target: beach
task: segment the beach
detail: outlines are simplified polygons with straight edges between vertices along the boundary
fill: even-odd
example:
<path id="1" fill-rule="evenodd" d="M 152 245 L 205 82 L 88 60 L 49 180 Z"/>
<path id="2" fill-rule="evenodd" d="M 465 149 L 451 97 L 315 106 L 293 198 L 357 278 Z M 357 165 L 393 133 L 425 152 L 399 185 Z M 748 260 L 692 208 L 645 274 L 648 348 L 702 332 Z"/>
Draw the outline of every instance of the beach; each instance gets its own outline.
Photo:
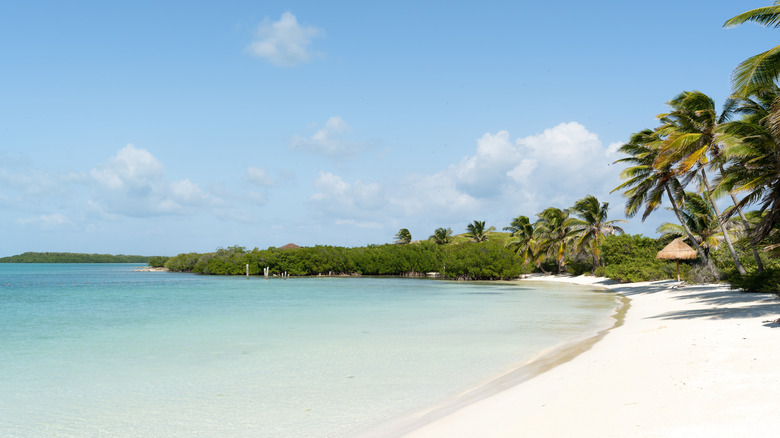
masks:
<path id="1" fill-rule="evenodd" d="M 777 414 L 780 409 L 780 400 L 774 397 L 780 393 L 780 324 L 772 322 L 780 317 L 780 302 L 774 294 L 755 294 L 729 290 L 727 285 L 684 285 L 671 281 L 619 284 L 596 277 L 537 277 L 533 281 L 561 281 L 605 287 L 626 297 L 630 302 L 614 327 L 586 347 L 586 351 L 571 356 L 536 376 L 468 402 L 462 401 L 444 410 L 440 408 L 418 414 L 417 422 L 394 435 L 408 438 L 459 437 L 689 437 L 693 436 L 726 437 L 773 435 L 780 425 Z"/>

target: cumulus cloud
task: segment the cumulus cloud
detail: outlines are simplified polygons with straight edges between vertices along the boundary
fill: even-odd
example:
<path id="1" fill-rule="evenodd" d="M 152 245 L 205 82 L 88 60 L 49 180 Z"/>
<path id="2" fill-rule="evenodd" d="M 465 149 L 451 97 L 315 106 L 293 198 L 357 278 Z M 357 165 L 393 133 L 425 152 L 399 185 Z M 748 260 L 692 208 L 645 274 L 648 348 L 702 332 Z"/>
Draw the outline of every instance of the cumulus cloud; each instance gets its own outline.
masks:
<path id="1" fill-rule="evenodd" d="M 367 143 L 353 141 L 349 138 L 353 130 L 341 117 L 335 116 L 328 119 L 324 127 L 320 129 L 309 138 L 305 138 L 297 135 L 293 136 L 288 145 L 289 149 L 298 150 L 320 154 L 332 158 L 354 158 L 369 146 Z"/>
<path id="2" fill-rule="evenodd" d="M 609 192 L 618 180 L 616 166 L 609 166 L 616 158 L 614 145 L 604 146 L 596 135 L 579 123 L 571 122 L 557 125 L 540 133 L 511 140 L 509 132 L 487 133 L 477 140 L 474 153 L 449 166 L 431 174 L 408 175 L 398 180 L 386 183 L 387 190 L 379 183 L 366 184 L 358 180 L 350 183 L 336 174 L 321 172 L 315 184 L 315 192 L 309 200 L 310 206 L 321 215 L 342 221 L 377 222 L 388 224 L 400 224 L 425 222 L 431 226 L 454 226 L 475 219 L 494 221 L 506 221 L 520 214 L 532 216 L 548 206 L 567 207 L 588 194 L 593 194 L 603 201 L 610 201 Z M 619 204 L 617 194 L 612 196 L 615 205 Z"/>
<path id="3" fill-rule="evenodd" d="M 97 209 L 109 214 L 119 214 L 131 216 L 150 216 L 166 214 L 183 214 L 218 203 L 218 199 L 206 193 L 195 183 L 187 179 L 170 182 L 165 177 L 163 165 L 147 150 L 138 148 L 130 144 L 119 150 L 116 156 L 110 158 L 104 163 L 93 168 L 90 173 L 97 186 L 94 203 Z"/>
<path id="4" fill-rule="evenodd" d="M 267 19 L 260 24 L 256 33 L 257 39 L 247 47 L 247 51 L 253 55 L 264 59 L 273 65 L 289 67 L 308 62 L 312 56 L 310 47 L 313 39 L 322 35 L 322 31 L 312 26 L 302 26 L 291 12 L 285 12 L 278 21 L 272 22 Z"/>
<path id="5" fill-rule="evenodd" d="M 352 183 L 345 182 L 340 176 L 327 172 L 320 172 L 314 183 L 315 192 L 309 199 L 309 203 L 318 215 L 325 215 L 335 217 L 344 220 L 344 218 L 365 217 L 371 216 L 384 205 L 385 197 L 383 187 L 378 183 L 365 183 L 359 180 Z"/>

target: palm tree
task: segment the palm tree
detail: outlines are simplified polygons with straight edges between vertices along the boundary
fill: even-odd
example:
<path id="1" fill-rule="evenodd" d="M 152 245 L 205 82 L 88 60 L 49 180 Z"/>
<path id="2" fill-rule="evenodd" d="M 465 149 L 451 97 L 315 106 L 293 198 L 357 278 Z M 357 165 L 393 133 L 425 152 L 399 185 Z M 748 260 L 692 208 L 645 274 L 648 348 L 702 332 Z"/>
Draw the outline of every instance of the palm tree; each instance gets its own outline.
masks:
<path id="1" fill-rule="evenodd" d="M 409 230 L 405 228 L 401 228 L 395 237 L 395 243 L 398 244 L 407 244 L 411 242 L 412 238 L 412 236 Z"/>
<path id="2" fill-rule="evenodd" d="M 749 95 L 749 88 L 756 85 L 773 85 L 780 75 L 780 45 L 753 56 L 745 60 L 737 66 L 732 75 L 732 82 L 736 93 L 745 96 Z M 724 23 L 723 27 L 733 27 L 749 21 L 755 22 L 762 26 L 780 27 L 780 0 L 776 0 L 772 6 L 763 7 L 747 11 L 728 20 Z"/>
<path id="3" fill-rule="evenodd" d="M 479 221 L 475 220 L 475 221 L 467 226 L 467 230 L 465 234 L 467 237 L 471 237 L 472 242 L 482 242 L 487 240 L 488 232 L 495 231 L 495 227 L 485 228 L 485 221 Z"/>
<path id="4" fill-rule="evenodd" d="M 713 100 L 703 92 L 682 92 L 668 103 L 673 111 L 659 116 L 662 126 L 657 129 L 662 141 L 655 166 L 662 168 L 672 166 L 675 172 L 686 181 L 694 178 L 698 179 L 719 220 L 724 239 L 737 269 L 742 276 L 746 272 L 737 255 L 730 237 L 725 230 L 724 220 L 713 198 L 713 191 L 705 170 L 721 156 L 721 149 L 716 136 L 716 128 L 729 117 L 734 100 L 728 100 L 726 106 L 727 110 L 718 116 Z"/>
<path id="5" fill-rule="evenodd" d="M 760 201 L 760 212 L 765 212 L 757 226 L 752 231 L 752 243 L 756 244 L 770 235 L 780 220 L 780 89 L 774 85 L 770 87 L 754 88 L 751 98 L 739 98 L 738 112 L 744 116 L 741 120 L 732 121 L 723 126 L 724 140 L 728 147 L 724 154 L 729 163 L 721 175 L 720 186 L 725 190 L 747 193 L 739 205 L 743 206 Z"/>
<path id="6" fill-rule="evenodd" d="M 669 164 L 661 168 L 657 167 L 656 163 L 662 141 L 657 131 L 646 129 L 632 135 L 631 139 L 618 150 L 628 157 L 620 159 L 614 163 L 627 163 L 631 165 L 620 173 L 621 179 L 627 180 L 611 191 L 623 191 L 623 195 L 627 197 L 625 212 L 626 216 L 630 218 L 634 216 L 643 208 L 642 221 L 661 206 L 664 195 L 666 195 L 676 216 L 683 227 L 689 239 L 716 280 L 720 277 L 711 260 L 695 240 L 691 231 L 687 226 L 681 214 L 677 200 L 682 197 L 683 188 L 675 172 Z"/>
<path id="7" fill-rule="evenodd" d="M 569 215 L 567 210 L 562 210 L 554 207 L 550 207 L 537 214 L 538 220 L 535 224 L 535 230 L 539 245 L 555 260 L 558 274 L 565 272 L 565 258 L 566 246 L 572 238 L 574 232 Z"/>
<path id="8" fill-rule="evenodd" d="M 441 227 L 435 230 L 434 234 L 428 238 L 438 244 L 444 244 L 449 243 L 449 239 L 452 234 L 451 228 L 444 229 L 446 228 Z"/>
<path id="9" fill-rule="evenodd" d="M 600 204 L 597 198 L 591 195 L 577 201 L 570 211 L 576 218 L 570 219 L 570 225 L 574 228 L 575 246 L 579 252 L 584 248 L 588 248 L 592 254 L 593 262 L 593 274 L 598 267 L 600 256 L 600 247 L 607 235 L 625 232 L 622 228 L 615 224 L 627 221 L 623 220 L 613 220 L 607 221 L 609 203 L 605 202 Z"/>
<path id="10" fill-rule="evenodd" d="M 523 258 L 523 264 L 526 264 L 529 260 L 539 269 L 546 274 L 549 274 L 542 266 L 545 253 L 544 249 L 539 243 L 535 236 L 534 227 L 530 222 L 529 218 L 525 216 L 519 216 L 512 221 L 510 228 L 505 226 L 504 230 L 513 230 L 511 235 L 512 237 L 505 242 L 505 246 L 512 249 Z"/>
<path id="11" fill-rule="evenodd" d="M 723 234 L 720 228 L 719 220 L 714 208 L 707 198 L 692 192 L 685 192 L 684 197 L 684 202 L 681 213 L 688 227 L 692 232 L 695 239 L 708 255 L 711 249 L 716 248 L 723 239 Z M 662 223 L 656 231 L 664 237 L 676 238 L 680 236 L 684 240 L 688 240 L 686 233 L 681 225 L 669 223 Z"/>
<path id="12" fill-rule="evenodd" d="M 530 222 L 528 217 L 521 215 L 511 220 L 510 226 L 502 228 L 505 231 L 509 231 L 511 236 L 514 237 L 516 234 L 521 233 L 526 229 L 526 227 L 532 226 Z"/>

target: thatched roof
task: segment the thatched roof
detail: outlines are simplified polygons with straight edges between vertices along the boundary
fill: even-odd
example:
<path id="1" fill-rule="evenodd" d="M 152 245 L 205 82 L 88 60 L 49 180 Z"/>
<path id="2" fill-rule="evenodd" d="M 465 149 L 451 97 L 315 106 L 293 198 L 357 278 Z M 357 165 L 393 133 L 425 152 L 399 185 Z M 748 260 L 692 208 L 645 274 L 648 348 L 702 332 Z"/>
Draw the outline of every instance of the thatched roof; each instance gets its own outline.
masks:
<path id="1" fill-rule="evenodd" d="M 685 243 L 678 237 L 656 254 L 657 259 L 678 260 L 685 260 L 696 259 L 698 255 L 697 251 Z"/>
<path id="2" fill-rule="evenodd" d="M 289 243 L 277 249 L 283 250 L 290 249 L 296 249 L 301 247 L 293 243 Z"/>

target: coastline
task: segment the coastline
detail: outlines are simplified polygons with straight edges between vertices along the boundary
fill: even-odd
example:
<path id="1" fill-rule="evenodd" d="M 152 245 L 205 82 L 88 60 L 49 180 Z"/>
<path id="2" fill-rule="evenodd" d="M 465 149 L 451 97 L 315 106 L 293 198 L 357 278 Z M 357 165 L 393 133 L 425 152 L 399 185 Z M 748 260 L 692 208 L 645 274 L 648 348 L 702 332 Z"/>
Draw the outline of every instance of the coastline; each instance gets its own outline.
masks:
<path id="1" fill-rule="evenodd" d="M 389 435 L 411 438 L 454 437 L 578 436 L 597 437 L 739 436 L 765 434 L 777 431 L 775 416 L 780 404 L 773 396 L 780 390 L 780 350 L 776 349 L 780 325 L 774 321 L 780 316 L 780 300 L 773 294 L 740 293 L 722 285 L 681 285 L 672 281 L 621 284 L 597 277 L 533 276 L 519 281 L 554 281 L 605 287 L 629 299 L 624 317 L 583 350 L 527 378 L 511 380 L 504 388 L 489 384 L 480 390 L 488 392 L 472 400 L 465 398 L 437 414 L 423 413 L 413 422 Z"/>

